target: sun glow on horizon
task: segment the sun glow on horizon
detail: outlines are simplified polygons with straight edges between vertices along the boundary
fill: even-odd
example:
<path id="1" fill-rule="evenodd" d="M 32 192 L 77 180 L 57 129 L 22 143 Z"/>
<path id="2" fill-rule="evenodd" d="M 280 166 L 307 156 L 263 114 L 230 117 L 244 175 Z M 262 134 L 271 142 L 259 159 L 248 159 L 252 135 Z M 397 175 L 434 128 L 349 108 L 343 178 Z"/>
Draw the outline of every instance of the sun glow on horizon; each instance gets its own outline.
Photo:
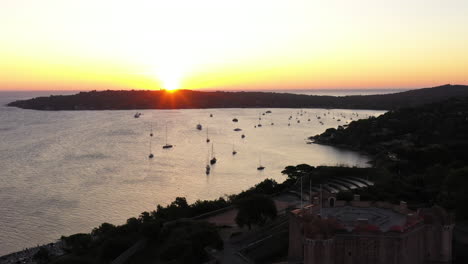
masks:
<path id="1" fill-rule="evenodd" d="M 3 3 L 0 15 L 0 89 L 44 89 L 48 88 L 85 89 L 165 89 L 169 91 L 179 89 L 281 89 L 366 88 L 412 88 L 434 86 L 447 83 L 468 84 L 468 79 L 465 70 L 468 66 L 468 1 L 408 0 L 363 0 L 358 2 L 346 0 L 317 1 L 313 0 L 204 0 L 194 1 L 124 0 L 38 1 L 16 0 Z"/>

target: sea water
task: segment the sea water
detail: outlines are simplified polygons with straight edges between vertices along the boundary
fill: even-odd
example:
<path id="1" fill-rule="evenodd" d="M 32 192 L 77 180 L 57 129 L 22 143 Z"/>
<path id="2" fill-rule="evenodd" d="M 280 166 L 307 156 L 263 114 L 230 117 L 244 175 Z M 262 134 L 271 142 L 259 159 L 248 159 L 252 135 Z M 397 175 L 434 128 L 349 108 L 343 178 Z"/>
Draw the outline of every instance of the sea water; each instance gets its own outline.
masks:
<path id="1" fill-rule="evenodd" d="M 308 109 L 301 109 L 219 109 L 187 110 L 141 110 L 142 116 L 134 119 L 135 111 L 43 111 L 27 110 L 3 106 L 8 102 L 18 99 L 48 94 L 38 93 L 8 93 L 2 92 L 0 99 L 0 255 L 56 240 L 62 235 L 86 232 L 104 222 L 120 224 L 144 211 L 154 210 L 157 204 L 167 205 L 178 196 L 186 197 L 190 203 L 198 199 L 212 199 L 242 191 L 267 178 L 282 182 L 286 177 L 280 173 L 286 166 L 304 163 L 312 165 L 330 165 L 367 166 L 369 158 L 361 154 L 332 147 L 306 143 L 308 137 L 321 133 L 327 128 L 345 124 L 355 119 L 381 115 L 384 111 Z M 209 175 L 204 174 L 207 161 L 213 154 L 212 149 L 218 161 L 212 168 Z M 163 149 L 167 135 L 167 143 L 174 145 L 173 149 Z M 260 163 L 267 168 L 261 172 L 256 169 Z M 202 131 L 195 129 L 198 122 L 202 125 Z M 206 143 L 207 129 L 211 143 Z M 153 159 L 147 158 L 151 151 L 154 155 Z M 152 127 L 154 136 L 149 136 Z M 238 152 L 232 156 L 233 148 Z M 241 127 L 239 133 L 233 130 Z M 268 110 L 273 113 L 263 115 Z"/>

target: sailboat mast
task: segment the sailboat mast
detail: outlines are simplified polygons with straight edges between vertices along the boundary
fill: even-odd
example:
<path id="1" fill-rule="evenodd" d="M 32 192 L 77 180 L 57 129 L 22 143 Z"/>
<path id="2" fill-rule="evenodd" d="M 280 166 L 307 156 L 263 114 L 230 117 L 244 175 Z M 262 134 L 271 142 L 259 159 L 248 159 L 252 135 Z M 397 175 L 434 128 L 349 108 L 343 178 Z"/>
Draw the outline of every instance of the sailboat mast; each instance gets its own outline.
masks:
<path id="1" fill-rule="evenodd" d="M 165 142 L 167 146 L 167 125 L 166 123 L 165 134 Z"/>

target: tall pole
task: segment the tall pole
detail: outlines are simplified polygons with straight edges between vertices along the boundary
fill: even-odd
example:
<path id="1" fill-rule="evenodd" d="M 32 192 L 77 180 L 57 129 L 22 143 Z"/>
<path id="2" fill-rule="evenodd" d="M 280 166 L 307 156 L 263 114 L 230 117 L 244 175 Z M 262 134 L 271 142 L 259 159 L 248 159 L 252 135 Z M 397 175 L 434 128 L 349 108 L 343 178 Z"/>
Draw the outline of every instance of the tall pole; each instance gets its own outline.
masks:
<path id="1" fill-rule="evenodd" d="M 303 178 L 301 175 L 301 185 L 300 183 L 301 188 L 300 186 L 301 190 L 300 189 L 301 192 L 301 210 L 303 207 L 303 193 L 302 182 L 302 178 Z"/>
<path id="2" fill-rule="evenodd" d="M 311 182 L 311 178 L 309 174 L 309 203 L 312 204 L 312 195 L 311 197 L 312 193 L 312 190 L 311 185 L 312 187 Z"/>
<path id="3" fill-rule="evenodd" d="M 322 204 L 323 200 L 322 193 L 322 184 L 320 184 L 320 216 L 323 220 L 322 209 Z"/>

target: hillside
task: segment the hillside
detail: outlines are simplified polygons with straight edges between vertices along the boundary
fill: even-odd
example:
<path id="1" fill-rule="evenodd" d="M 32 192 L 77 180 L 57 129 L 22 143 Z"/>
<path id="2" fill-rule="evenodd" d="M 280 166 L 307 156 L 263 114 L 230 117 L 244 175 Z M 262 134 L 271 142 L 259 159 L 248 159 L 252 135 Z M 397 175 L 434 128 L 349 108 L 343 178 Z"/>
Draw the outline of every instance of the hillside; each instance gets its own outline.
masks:
<path id="1" fill-rule="evenodd" d="M 327 129 L 324 133 L 311 137 L 316 143 L 345 147 L 368 152 L 374 156 L 374 166 L 389 171 L 389 177 L 382 180 L 373 192 L 374 198 L 383 199 L 402 199 L 418 203 L 438 203 L 457 212 L 457 218 L 468 219 L 468 212 L 465 207 L 468 202 L 468 193 L 464 190 L 468 189 L 468 97 L 450 99 L 442 102 L 390 111 L 380 117 L 351 122 L 347 128 L 340 127 Z"/>
<path id="2" fill-rule="evenodd" d="M 15 101 L 7 105 L 26 109 L 45 110 L 118 110 L 141 109 L 180 109 L 203 108 L 253 108 L 257 107 L 280 108 L 330 108 L 353 109 L 373 109 L 388 110 L 440 101 L 451 97 L 468 96 L 468 86 L 456 85 L 445 85 L 437 87 L 414 90 L 393 94 L 337 97 L 331 96 L 316 96 L 281 93 L 253 92 L 205 92 L 186 90 L 182 90 L 174 92 L 160 91 L 101 91 L 81 92 L 74 95 L 42 97 L 27 100 Z"/>

